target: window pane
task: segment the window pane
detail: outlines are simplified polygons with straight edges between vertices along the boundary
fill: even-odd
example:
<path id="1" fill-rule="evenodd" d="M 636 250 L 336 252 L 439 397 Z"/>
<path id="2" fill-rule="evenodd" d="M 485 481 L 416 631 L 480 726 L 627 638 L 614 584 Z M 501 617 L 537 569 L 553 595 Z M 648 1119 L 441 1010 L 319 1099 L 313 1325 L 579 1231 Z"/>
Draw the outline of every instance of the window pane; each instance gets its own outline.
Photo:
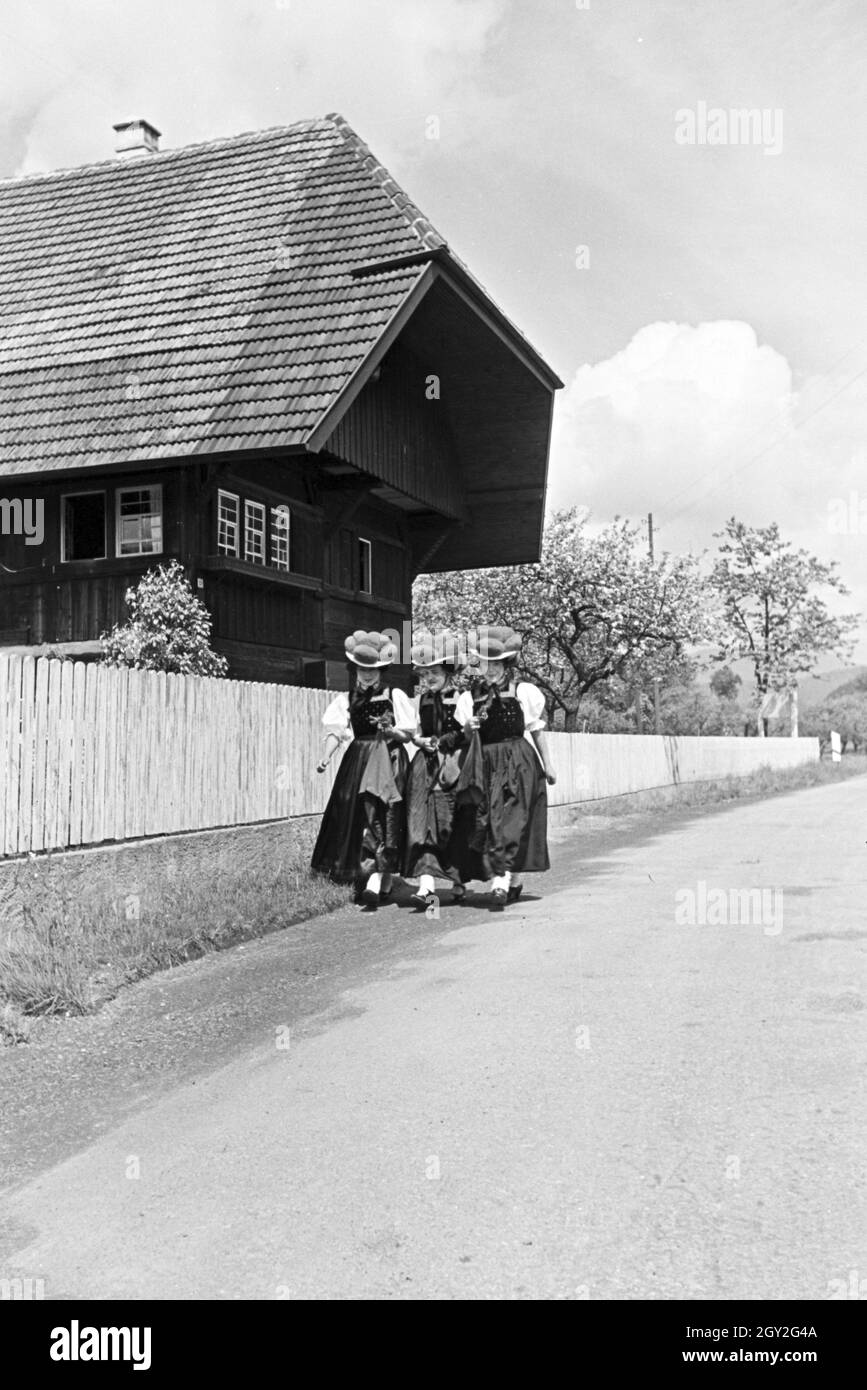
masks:
<path id="1" fill-rule="evenodd" d="M 64 497 L 63 514 L 63 558 L 68 561 L 105 558 L 106 514 L 106 497 L 104 493 Z"/>
<path id="2" fill-rule="evenodd" d="M 239 499 L 231 494 L 220 492 L 218 496 L 218 553 L 236 556 L 238 552 L 239 510 Z"/>
<path id="3" fill-rule="evenodd" d="M 265 565 L 265 505 L 247 501 L 245 505 L 245 559 L 251 562 Z"/>
<path id="4" fill-rule="evenodd" d="M 290 567 L 289 555 L 290 551 L 291 515 L 288 506 L 283 505 L 271 508 L 271 562 L 274 567 L 281 570 L 288 571 Z"/>
<path id="5" fill-rule="evenodd" d="M 118 553 L 122 555 L 160 553 L 162 549 L 162 520 L 161 487 L 155 486 L 141 489 L 120 489 L 118 496 L 119 523 L 118 528 Z"/>
<path id="6" fill-rule="evenodd" d="M 370 593 L 372 589 L 371 543 L 363 538 L 359 538 L 358 573 L 358 587 L 360 591 Z"/>

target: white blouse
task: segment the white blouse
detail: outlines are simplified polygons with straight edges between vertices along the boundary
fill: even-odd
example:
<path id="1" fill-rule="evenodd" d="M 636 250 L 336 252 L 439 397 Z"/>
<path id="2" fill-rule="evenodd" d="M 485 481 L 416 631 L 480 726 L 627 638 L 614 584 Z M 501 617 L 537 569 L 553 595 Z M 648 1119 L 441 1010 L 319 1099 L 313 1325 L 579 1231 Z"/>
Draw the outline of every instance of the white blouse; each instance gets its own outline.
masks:
<path id="1" fill-rule="evenodd" d="M 543 693 L 534 685 L 528 682 L 519 682 L 517 686 L 511 685 L 502 693 L 514 696 L 520 703 L 524 719 L 526 736 L 546 728 L 545 711 L 545 699 Z M 461 691 L 456 704 L 456 717 L 462 728 L 473 715 L 473 701 L 469 691 Z"/>
<path id="2" fill-rule="evenodd" d="M 330 702 L 322 717 L 322 723 L 327 735 L 334 735 L 342 744 L 353 741 L 350 715 L 349 692 L 340 692 Z M 417 715 L 412 701 L 399 688 L 392 688 L 391 694 L 394 716 L 395 727 L 406 733 L 415 733 L 417 726 Z"/>
<path id="3" fill-rule="evenodd" d="M 543 693 L 534 685 L 528 682 L 519 682 L 515 691 L 516 697 L 521 705 L 524 717 L 525 727 L 525 732 L 529 734 L 542 730 L 546 727 L 545 710 L 545 699 Z"/>

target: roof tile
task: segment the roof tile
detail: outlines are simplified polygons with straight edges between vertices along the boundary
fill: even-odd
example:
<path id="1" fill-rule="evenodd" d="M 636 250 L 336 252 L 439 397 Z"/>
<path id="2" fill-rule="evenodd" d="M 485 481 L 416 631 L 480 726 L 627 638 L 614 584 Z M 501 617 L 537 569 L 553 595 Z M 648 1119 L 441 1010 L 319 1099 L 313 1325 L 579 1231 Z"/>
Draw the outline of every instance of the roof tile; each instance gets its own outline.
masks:
<path id="1" fill-rule="evenodd" d="M 0 475 L 235 449 L 301 445 L 372 348 L 425 269 L 421 264 L 354 279 L 352 267 L 443 247 L 442 239 L 341 117 L 333 116 L 128 161 L 115 161 L 0 183 Z"/>

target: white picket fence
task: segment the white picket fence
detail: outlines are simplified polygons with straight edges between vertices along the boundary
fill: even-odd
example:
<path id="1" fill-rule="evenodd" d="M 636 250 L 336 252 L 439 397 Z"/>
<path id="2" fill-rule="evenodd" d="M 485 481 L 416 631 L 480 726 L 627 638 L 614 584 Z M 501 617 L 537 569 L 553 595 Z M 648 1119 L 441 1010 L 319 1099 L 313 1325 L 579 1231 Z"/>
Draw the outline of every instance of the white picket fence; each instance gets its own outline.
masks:
<path id="1" fill-rule="evenodd" d="M 16 656 L 0 658 L 0 856 L 274 819 L 323 810 L 333 779 L 333 767 L 324 777 L 314 771 L 321 752 L 321 715 L 330 697 L 323 691 L 101 667 L 94 664 Z"/>
<path id="2" fill-rule="evenodd" d="M 322 813 L 332 785 L 337 758 L 323 777 L 314 770 L 322 751 L 321 717 L 331 693 L 294 687 L 170 675 L 24 656 L 0 656 L 0 857 Z M 558 780 L 548 799 L 556 806 L 632 791 L 749 772 L 763 763 L 782 768 L 819 758 L 816 739 L 661 738 L 652 736 L 557 734 L 548 735 Z"/>

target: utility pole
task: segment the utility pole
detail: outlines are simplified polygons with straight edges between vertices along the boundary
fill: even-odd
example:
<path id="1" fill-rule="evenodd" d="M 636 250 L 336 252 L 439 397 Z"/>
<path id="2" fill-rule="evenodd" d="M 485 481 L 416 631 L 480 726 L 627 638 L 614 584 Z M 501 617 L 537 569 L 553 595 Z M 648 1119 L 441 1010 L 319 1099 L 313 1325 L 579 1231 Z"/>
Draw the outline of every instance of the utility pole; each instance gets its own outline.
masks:
<path id="1" fill-rule="evenodd" d="M 654 730 L 656 735 L 660 735 L 662 731 L 661 718 L 660 693 L 659 686 L 661 677 L 655 676 L 653 680 L 654 704 Z M 648 540 L 648 548 L 650 563 L 654 564 L 654 542 L 653 515 L 650 511 L 647 518 Z"/>

